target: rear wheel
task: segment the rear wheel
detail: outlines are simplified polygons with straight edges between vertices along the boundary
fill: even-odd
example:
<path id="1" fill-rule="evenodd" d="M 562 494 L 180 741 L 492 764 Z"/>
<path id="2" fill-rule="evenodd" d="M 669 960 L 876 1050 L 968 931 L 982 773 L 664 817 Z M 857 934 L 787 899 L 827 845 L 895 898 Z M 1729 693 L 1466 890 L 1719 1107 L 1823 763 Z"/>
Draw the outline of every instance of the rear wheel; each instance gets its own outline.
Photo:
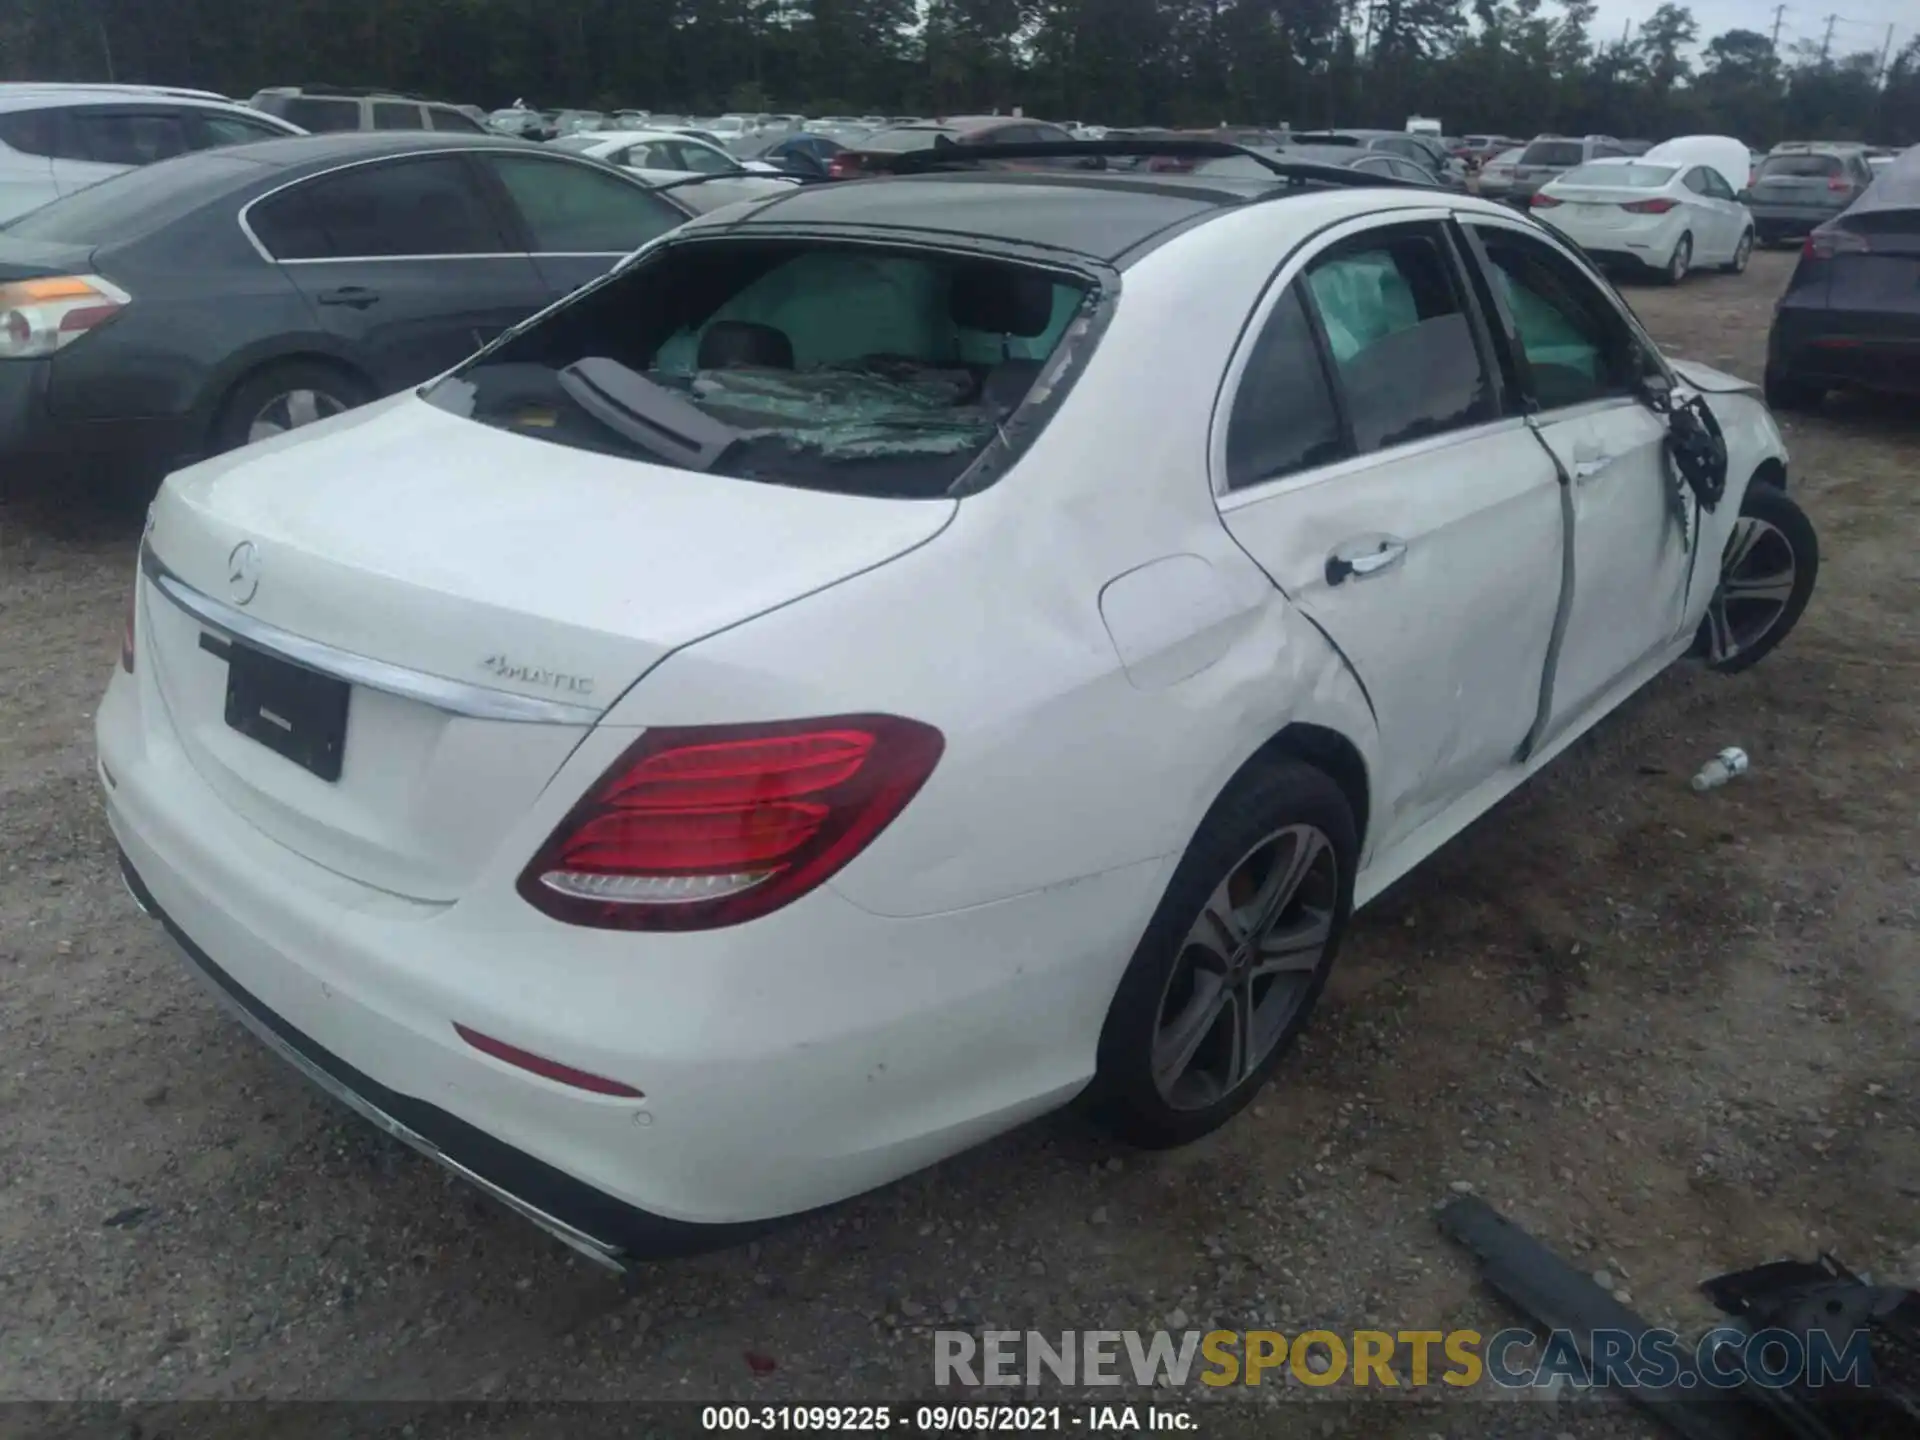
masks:
<path id="1" fill-rule="evenodd" d="M 214 426 L 213 448 L 221 453 L 295 429 L 352 409 L 374 397 L 362 380 L 343 369 L 319 361 L 297 360 L 268 365 L 243 379 L 230 393 Z"/>
<path id="2" fill-rule="evenodd" d="M 1330 972 L 1351 907 L 1358 846 L 1352 811 L 1338 785 L 1312 766 L 1289 760 L 1263 765 L 1244 774 L 1210 812 L 1182 860 L 1129 965 L 1102 1031 L 1096 1095 L 1103 1120 L 1132 1142 L 1155 1149 L 1186 1143 L 1215 1130 L 1248 1104 L 1304 1026 Z"/>
<path id="3" fill-rule="evenodd" d="M 1750 484 L 1723 552 L 1719 583 L 1696 637 L 1694 649 L 1716 671 L 1734 674 L 1758 662 L 1792 631 L 1812 595 L 1819 567 L 1818 535 L 1802 509 L 1784 491 L 1769 483 Z"/>
<path id="4" fill-rule="evenodd" d="M 1749 230 L 1744 231 L 1731 259 L 1723 268 L 1727 273 L 1738 274 L 1744 273 L 1748 267 L 1754 243 L 1753 231 Z"/>
<path id="5" fill-rule="evenodd" d="M 1666 284 L 1677 285 L 1683 281 L 1690 271 L 1693 251 L 1693 242 L 1690 234 L 1683 234 L 1677 243 L 1663 271 L 1663 279 Z"/>

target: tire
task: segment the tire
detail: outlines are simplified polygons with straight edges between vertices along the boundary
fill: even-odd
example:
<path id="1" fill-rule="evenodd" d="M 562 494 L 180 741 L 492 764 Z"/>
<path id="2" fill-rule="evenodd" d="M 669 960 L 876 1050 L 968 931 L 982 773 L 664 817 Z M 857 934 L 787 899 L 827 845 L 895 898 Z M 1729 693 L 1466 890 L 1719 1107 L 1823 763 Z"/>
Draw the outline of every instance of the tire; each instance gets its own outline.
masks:
<path id="1" fill-rule="evenodd" d="M 1723 272 L 1738 275 L 1744 273 L 1748 268 L 1754 243 L 1753 231 L 1749 228 L 1743 234 L 1730 261 L 1722 267 Z"/>
<path id="2" fill-rule="evenodd" d="M 1145 1148 L 1169 1148 L 1211 1133 L 1249 1103 L 1303 1028 L 1326 982 L 1350 914 L 1359 847 L 1353 813 L 1339 786 L 1323 772 L 1297 760 L 1278 760 L 1244 771 L 1204 819 L 1150 921 L 1111 1004 L 1101 1037 L 1093 1107 L 1096 1117 L 1121 1137 Z M 1275 973 L 1261 976 L 1255 944 L 1264 937 Z M 1250 1014 L 1254 1036 L 1235 1044 L 1236 1024 Z M 1259 908 L 1280 899 L 1279 911 L 1259 920 Z M 1284 877 L 1296 870 L 1304 876 L 1289 892 Z"/>
<path id="3" fill-rule="evenodd" d="M 1820 566 L 1817 533 L 1798 503 L 1774 484 L 1751 483 L 1742 501 L 1738 519 L 1721 557 L 1721 578 L 1695 639 L 1693 652 L 1719 673 L 1734 674 L 1751 667 L 1773 650 L 1793 630 L 1812 596 Z"/>
<path id="4" fill-rule="evenodd" d="M 212 453 L 221 453 L 363 404 L 373 398 L 372 387 L 345 368 L 315 360 L 294 360 L 272 363 L 246 376 L 228 393 L 214 425 L 211 440 Z M 277 421 L 278 429 L 269 431 L 266 426 Z"/>
<path id="5" fill-rule="evenodd" d="M 1662 272 L 1662 279 L 1665 284 L 1672 286 L 1680 284 L 1690 272 L 1693 249 L 1693 242 L 1690 233 L 1683 233 Z"/>
<path id="6" fill-rule="evenodd" d="M 1827 387 L 1802 378 L 1797 378 L 1769 367 L 1764 377 L 1764 394 L 1769 408 L 1780 411 L 1809 411 L 1819 408 L 1825 397 Z"/>

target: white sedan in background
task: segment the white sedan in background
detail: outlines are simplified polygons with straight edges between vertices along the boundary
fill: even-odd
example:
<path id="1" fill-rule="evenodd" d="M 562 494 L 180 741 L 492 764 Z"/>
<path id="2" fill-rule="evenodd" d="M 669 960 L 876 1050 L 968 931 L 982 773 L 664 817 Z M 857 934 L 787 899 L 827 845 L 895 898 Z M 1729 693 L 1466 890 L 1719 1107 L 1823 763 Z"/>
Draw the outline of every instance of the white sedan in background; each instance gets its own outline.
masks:
<path id="1" fill-rule="evenodd" d="M 772 165 L 757 161 L 743 161 L 695 136 L 671 130 L 640 130 L 573 135 L 556 140 L 553 145 L 630 169 L 655 185 L 675 185 L 678 197 L 698 214 L 729 204 L 784 192 L 797 182 Z"/>
<path id="2" fill-rule="evenodd" d="M 1711 265 L 1735 273 L 1745 271 L 1754 243 L 1754 220 L 1741 199 L 1751 161 L 1747 146 L 1735 140 L 1711 136 L 1677 139 L 1655 147 L 1641 157 L 1598 161 L 1575 168 L 1542 187 L 1531 204 L 1536 217 L 1578 245 L 1598 264 L 1628 263 L 1658 272 L 1668 284 L 1677 284 L 1697 267 Z"/>

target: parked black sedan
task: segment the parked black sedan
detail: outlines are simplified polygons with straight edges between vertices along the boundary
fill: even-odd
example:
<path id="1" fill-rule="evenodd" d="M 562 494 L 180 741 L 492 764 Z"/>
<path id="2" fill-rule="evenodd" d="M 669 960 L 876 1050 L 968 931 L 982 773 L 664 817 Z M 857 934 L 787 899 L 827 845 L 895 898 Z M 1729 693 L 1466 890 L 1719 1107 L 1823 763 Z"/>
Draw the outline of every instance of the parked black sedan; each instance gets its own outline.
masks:
<path id="1" fill-rule="evenodd" d="M 1805 408 L 1817 405 L 1830 389 L 1851 388 L 1920 397 L 1920 146 L 1899 157 L 1845 213 L 1814 228 L 1776 313 L 1770 335 L 1765 379 L 1767 399 L 1774 408 Z"/>
<path id="2" fill-rule="evenodd" d="M 679 202 L 615 167 L 509 138 L 413 133 L 322 135 L 234 146 L 163 161 L 66 197 L 0 227 L 0 472 L 49 471 L 140 483 L 195 459 L 280 432 L 433 378 L 503 330 L 597 276 L 690 213 Z"/>

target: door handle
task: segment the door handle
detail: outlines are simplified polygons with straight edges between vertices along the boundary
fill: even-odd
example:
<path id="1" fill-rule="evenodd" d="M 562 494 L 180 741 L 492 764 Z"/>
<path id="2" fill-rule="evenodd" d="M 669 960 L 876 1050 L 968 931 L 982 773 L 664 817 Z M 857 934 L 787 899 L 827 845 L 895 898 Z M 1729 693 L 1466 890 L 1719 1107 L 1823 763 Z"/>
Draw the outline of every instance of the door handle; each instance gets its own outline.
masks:
<path id="1" fill-rule="evenodd" d="M 1387 572 L 1399 564 L 1407 553 L 1407 543 L 1397 540 L 1382 540 L 1370 549 L 1343 548 L 1330 555 L 1326 563 L 1326 579 L 1330 586 L 1340 585 L 1349 578 L 1364 579 Z"/>
<path id="2" fill-rule="evenodd" d="M 379 302 L 380 297 L 377 292 L 362 286 L 347 286 L 323 292 L 316 296 L 317 303 L 323 306 L 344 306 L 356 309 L 365 309 Z"/>
<path id="3" fill-rule="evenodd" d="M 1573 468 L 1573 474 L 1576 482 L 1584 482 L 1593 479 L 1613 464 L 1618 457 L 1612 456 L 1602 456 L 1576 462 Z"/>

